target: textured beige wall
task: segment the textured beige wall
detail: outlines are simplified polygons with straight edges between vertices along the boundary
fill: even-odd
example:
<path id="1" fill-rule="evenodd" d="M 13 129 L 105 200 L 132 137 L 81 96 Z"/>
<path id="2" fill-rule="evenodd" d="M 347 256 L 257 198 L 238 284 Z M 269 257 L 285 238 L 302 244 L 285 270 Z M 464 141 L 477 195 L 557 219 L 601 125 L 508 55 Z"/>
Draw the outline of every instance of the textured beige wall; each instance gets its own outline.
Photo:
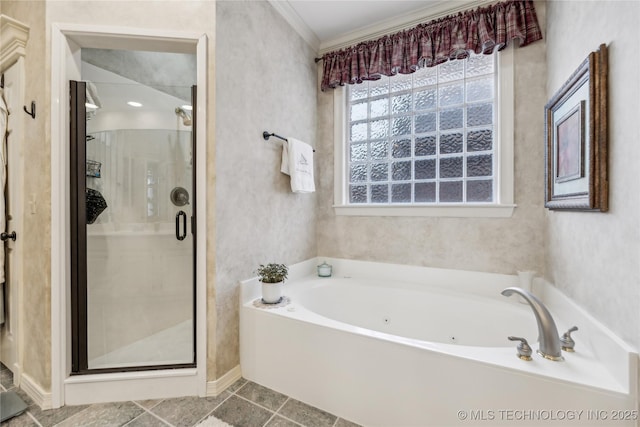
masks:
<path id="1" fill-rule="evenodd" d="M 217 17 L 216 140 L 216 197 L 218 201 L 216 212 L 216 281 L 218 325 L 215 331 L 217 372 L 220 376 L 239 363 L 238 281 L 254 276 L 256 267 L 261 263 L 276 262 L 291 264 L 316 256 L 316 194 L 292 194 L 288 177 L 280 173 L 281 144 L 275 137 L 265 143 L 261 133 L 266 130 L 285 136 L 291 136 L 314 145 L 317 121 L 314 52 L 304 41 L 268 3 L 263 1 L 222 1 L 217 3 Z"/>
<path id="2" fill-rule="evenodd" d="M 640 98 L 638 71 L 640 64 L 636 51 L 640 36 L 640 3 L 635 1 L 549 1 L 548 5 L 547 40 L 548 82 L 546 91 L 548 99 L 557 91 L 584 59 L 602 43 L 609 45 L 609 152 L 610 212 L 604 213 L 546 212 L 546 256 L 547 278 L 630 344 L 640 347 L 640 193 L 638 171 L 638 161 L 640 157 L 640 129 L 638 125 Z"/>
<path id="3" fill-rule="evenodd" d="M 437 267 L 505 273 L 528 269 L 542 272 L 543 266 L 543 145 L 543 107 L 545 103 L 545 41 L 541 40 L 523 49 L 515 49 L 515 201 L 517 205 L 513 217 L 507 219 L 375 217 L 358 217 L 336 216 L 333 209 L 333 91 L 320 92 L 318 97 L 319 121 L 318 132 L 321 184 L 319 195 L 318 255 Z M 537 2 L 536 6 L 541 27 L 544 28 L 544 2 Z"/>
<path id="4" fill-rule="evenodd" d="M 49 66 L 46 60 L 45 6 L 43 2 L 34 2 L 3 1 L 3 13 L 22 22 L 30 27 L 25 59 L 26 80 L 24 105 L 29 105 L 32 99 L 36 102 L 36 120 L 32 119 L 21 111 L 14 113 L 23 116 L 25 133 L 23 153 L 28 153 L 25 160 L 23 201 L 24 203 L 23 234 L 20 239 L 25 257 L 23 261 L 24 272 L 22 285 L 24 290 L 22 336 L 24 343 L 21 363 L 23 371 L 45 389 L 50 389 L 51 356 L 50 251 L 50 184 L 49 105 Z M 35 201 L 35 214 L 28 205 L 30 201 Z"/>

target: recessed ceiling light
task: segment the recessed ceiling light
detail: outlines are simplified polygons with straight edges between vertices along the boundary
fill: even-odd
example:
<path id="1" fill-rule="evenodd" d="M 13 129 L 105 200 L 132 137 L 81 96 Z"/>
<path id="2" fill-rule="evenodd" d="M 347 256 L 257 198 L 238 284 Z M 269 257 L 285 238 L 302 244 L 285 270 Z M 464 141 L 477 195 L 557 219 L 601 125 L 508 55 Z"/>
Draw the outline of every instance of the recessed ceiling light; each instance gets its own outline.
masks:
<path id="1" fill-rule="evenodd" d="M 192 111 L 193 107 L 190 105 L 182 105 L 181 108 L 183 108 L 183 109 L 188 111 Z"/>
<path id="2" fill-rule="evenodd" d="M 142 104 L 138 102 L 133 101 L 129 101 L 128 103 L 127 101 L 127 104 L 133 107 L 142 107 Z"/>

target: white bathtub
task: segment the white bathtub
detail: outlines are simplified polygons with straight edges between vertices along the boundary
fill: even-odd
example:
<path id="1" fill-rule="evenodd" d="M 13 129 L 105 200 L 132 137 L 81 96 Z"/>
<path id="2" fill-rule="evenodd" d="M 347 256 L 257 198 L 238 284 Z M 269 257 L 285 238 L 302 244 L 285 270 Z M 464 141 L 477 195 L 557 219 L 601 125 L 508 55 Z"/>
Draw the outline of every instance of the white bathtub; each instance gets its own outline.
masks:
<path id="1" fill-rule="evenodd" d="M 362 425 L 387 427 L 465 425 L 637 425 L 637 354 L 548 284 L 537 282 L 534 290 L 547 304 L 561 333 L 575 324 L 581 329 L 572 335 L 576 342 L 576 353 L 563 353 L 566 361 L 552 362 L 534 354 L 534 360 L 526 363 L 515 356 L 516 344 L 507 340 L 508 335 L 524 336 L 536 350 L 537 326 L 531 309 L 514 297 L 507 298 L 500 295 L 501 289 L 518 284 L 516 276 L 446 270 L 331 259 L 326 260 L 334 266 L 334 276 L 328 279 L 315 276 L 315 265 L 323 261 L 315 259 L 292 267 L 284 292 L 292 302 L 281 308 L 256 308 L 252 302 L 259 297 L 259 284 L 255 278 L 241 283 L 240 322 L 241 368 L 245 378 Z"/>

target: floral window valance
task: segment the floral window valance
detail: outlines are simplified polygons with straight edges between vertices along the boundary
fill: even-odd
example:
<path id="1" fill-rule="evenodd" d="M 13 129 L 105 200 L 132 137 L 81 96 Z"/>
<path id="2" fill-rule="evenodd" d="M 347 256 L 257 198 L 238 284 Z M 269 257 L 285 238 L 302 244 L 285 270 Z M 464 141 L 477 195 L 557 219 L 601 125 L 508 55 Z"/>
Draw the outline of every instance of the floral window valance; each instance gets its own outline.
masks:
<path id="1" fill-rule="evenodd" d="M 512 0 L 445 17 L 421 24 L 413 28 L 372 40 L 363 42 L 351 47 L 327 53 L 322 57 L 323 63 L 322 91 L 347 84 L 361 83 L 366 80 L 377 80 L 383 75 L 388 76 L 412 73 L 423 67 L 431 67 L 450 60 L 467 58 L 470 52 L 488 54 L 506 47 L 510 41 L 517 39 L 522 47 L 543 38 L 538 22 L 534 6 L 531 0 L 522 1 Z"/>

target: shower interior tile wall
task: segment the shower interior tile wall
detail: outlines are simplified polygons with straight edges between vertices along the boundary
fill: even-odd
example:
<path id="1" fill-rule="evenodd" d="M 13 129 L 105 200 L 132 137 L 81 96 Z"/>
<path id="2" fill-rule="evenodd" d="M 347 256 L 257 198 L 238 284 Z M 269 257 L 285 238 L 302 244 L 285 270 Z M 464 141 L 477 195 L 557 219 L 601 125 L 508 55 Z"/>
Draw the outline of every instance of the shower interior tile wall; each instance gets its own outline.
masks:
<path id="1" fill-rule="evenodd" d="M 89 360 L 93 359 L 190 320 L 193 313 L 192 302 L 192 255 L 184 251 L 185 243 L 175 239 L 175 212 L 169 208 L 170 201 L 168 196 L 175 181 L 165 176 L 174 172 L 171 150 L 164 152 L 164 159 L 151 158 L 144 148 L 145 144 L 153 144 L 153 138 L 170 139 L 176 133 L 171 131 L 152 131 L 148 141 L 136 134 L 112 139 L 108 145 L 102 140 L 105 135 L 97 135 L 91 146 L 106 149 L 106 156 L 97 154 L 88 148 L 88 155 L 104 164 L 100 178 L 87 178 L 96 189 L 101 190 L 109 205 L 95 223 L 87 226 L 88 322 Z M 130 181 L 140 183 L 139 188 L 123 185 L 129 177 L 137 174 L 146 174 Z M 131 132 L 114 131 L 101 133 L 118 134 Z M 152 189 L 143 184 L 150 181 L 154 183 Z M 135 146 L 141 151 L 137 155 Z M 190 215 L 188 205 L 185 210 Z"/>

